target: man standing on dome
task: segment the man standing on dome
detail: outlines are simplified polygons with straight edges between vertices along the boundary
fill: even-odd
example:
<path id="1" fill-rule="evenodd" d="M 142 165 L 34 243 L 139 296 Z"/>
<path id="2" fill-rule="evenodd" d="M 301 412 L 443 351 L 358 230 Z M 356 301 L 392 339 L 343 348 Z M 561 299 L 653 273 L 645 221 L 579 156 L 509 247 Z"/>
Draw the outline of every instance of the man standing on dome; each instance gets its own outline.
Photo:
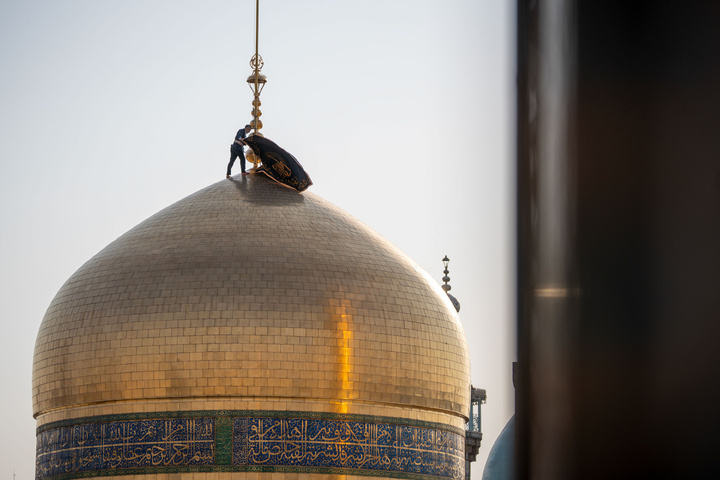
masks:
<path id="1" fill-rule="evenodd" d="M 243 140 L 250 131 L 252 127 L 248 124 L 242 129 L 238 130 L 233 143 L 230 148 L 231 157 L 227 167 L 226 179 L 231 179 L 231 170 L 235 161 L 239 156 L 242 175 L 247 175 L 246 169 L 246 161 L 243 149 Z"/>

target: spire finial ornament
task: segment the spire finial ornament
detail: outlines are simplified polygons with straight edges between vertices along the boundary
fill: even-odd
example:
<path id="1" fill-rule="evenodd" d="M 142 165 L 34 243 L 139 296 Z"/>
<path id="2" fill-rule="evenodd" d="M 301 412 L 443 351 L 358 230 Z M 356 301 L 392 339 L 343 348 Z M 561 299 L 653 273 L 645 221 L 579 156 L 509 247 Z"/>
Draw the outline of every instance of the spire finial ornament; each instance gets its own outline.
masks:
<path id="1" fill-rule="evenodd" d="M 442 279 L 444 283 L 444 285 L 442 285 L 442 289 L 447 293 L 451 290 L 451 286 L 447 283 L 450 281 L 450 277 L 448 276 L 449 272 L 448 268 L 449 260 L 447 256 L 445 256 L 442 261 L 444 265 L 444 269 L 443 271 L 444 275 Z"/>
<path id="2" fill-rule="evenodd" d="M 252 114 L 253 118 L 250 123 L 253 129 L 255 134 L 262 136 L 259 132 L 263 125 L 259 117 L 263 114 L 259 108 L 261 104 L 259 97 L 262 90 L 267 80 L 265 76 L 260 73 L 260 71 L 264 65 L 264 61 L 258 52 L 259 26 L 259 0 L 256 0 L 256 19 L 255 52 L 250 61 L 250 65 L 253 70 L 252 74 L 248 77 L 247 82 L 254 94 Z"/>
<path id="3" fill-rule="evenodd" d="M 449 259 L 446 255 L 442 260 L 444 267 L 442 279 L 444 283 L 441 287 L 445 292 L 451 301 L 453 305 L 458 313 L 460 309 L 460 304 L 458 300 L 454 296 L 449 293 L 451 287 L 448 282 L 450 281 L 448 265 L 449 263 Z"/>

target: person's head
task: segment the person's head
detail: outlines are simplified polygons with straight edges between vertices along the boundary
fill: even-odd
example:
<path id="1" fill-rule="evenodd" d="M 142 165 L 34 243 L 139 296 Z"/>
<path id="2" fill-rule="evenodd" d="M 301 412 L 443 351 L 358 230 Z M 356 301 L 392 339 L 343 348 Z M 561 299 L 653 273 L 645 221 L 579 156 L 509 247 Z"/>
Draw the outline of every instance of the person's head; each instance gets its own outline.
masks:
<path id="1" fill-rule="evenodd" d="M 252 128 L 250 124 L 246 124 L 244 128 L 246 133 L 249 133 Z"/>

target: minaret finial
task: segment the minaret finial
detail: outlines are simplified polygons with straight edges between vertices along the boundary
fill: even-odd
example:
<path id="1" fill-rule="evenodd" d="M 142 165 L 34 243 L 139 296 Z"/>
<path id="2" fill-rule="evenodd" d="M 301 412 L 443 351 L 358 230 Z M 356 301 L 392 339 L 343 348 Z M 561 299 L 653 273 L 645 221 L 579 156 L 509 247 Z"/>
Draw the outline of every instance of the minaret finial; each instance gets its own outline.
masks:
<path id="1" fill-rule="evenodd" d="M 458 313 L 460 309 L 460 304 L 458 300 L 452 295 L 448 292 L 452 289 L 448 282 L 450 281 L 448 265 L 449 263 L 449 259 L 446 255 L 443 259 L 444 267 L 443 271 L 444 275 L 442 279 L 444 283 L 441 287 L 445 292 L 451 301 L 453 305 Z"/>
<path id="2" fill-rule="evenodd" d="M 267 80 L 260 72 L 264 64 L 262 57 L 258 54 L 259 26 L 259 0 L 256 0 L 256 18 L 255 53 L 250 62 L 250 66 L 253 68 L 253 73 L 248 77 L 247 82 L 254 94 L 252 115 L 253 117 L 250 124 L 253 129 L 255 134 L 262 136 L 259 132 L 263 125 L 259 118 L 262 114 L 260 107 L 261 103 L 259 98 L 262 90 Z"/>
<path id="3" fill-rule="evenodd" d="M 444 283 L 444 285 L 442 285 L 442 289 L 447 293 L 451 290 L 451 286 L 447 283 L 450 281 L 450 277 L 448 276 L 449 272 L 448 268 L 449 260 L 447 256 L 445 256 L 442 261 L 443 261 L 444 265 L 444 271 L 443 269 L 444 276 L 442 279 Z"/>

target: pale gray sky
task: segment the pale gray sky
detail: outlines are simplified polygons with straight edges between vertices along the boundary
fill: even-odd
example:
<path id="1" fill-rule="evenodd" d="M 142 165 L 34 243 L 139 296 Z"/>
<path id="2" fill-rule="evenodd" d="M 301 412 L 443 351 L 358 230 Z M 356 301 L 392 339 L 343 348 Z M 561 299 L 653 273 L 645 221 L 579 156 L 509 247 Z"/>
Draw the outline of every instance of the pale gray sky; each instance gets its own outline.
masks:
<path id="1" fill-rule="evenodd" d="M 488 390 L 488 402 L 483 408 L 483 443 L 472 477 L 479 480 L 488 451 L 514 410 L 510 368 L 514 357 L 514 162 L 515 62 L 514 5 L 504 0 L 261 0 L 260 49 L 268 82 L 262 95 L 263 132 L 297 157 L 315 182 L 310 190 L 348 211 L 397 245 L 441 283 L 443 255 L 449 255 L 453 293 L 463 305 L 460 314 L 472 352 L 472 384 Z M 254 48 L 254 1 L 12 0 L 0 2 L 0 278 L 2 300 L 0 480 L 34 478 L 35 436 L 31 407 L 31 372 L 34 341 L 45 310 L 64 281 L 104 246 L 158 210 L 224 177 L 230 143 L 236 130 L 250 119 L 252 93 L 245 82 Z"/>

